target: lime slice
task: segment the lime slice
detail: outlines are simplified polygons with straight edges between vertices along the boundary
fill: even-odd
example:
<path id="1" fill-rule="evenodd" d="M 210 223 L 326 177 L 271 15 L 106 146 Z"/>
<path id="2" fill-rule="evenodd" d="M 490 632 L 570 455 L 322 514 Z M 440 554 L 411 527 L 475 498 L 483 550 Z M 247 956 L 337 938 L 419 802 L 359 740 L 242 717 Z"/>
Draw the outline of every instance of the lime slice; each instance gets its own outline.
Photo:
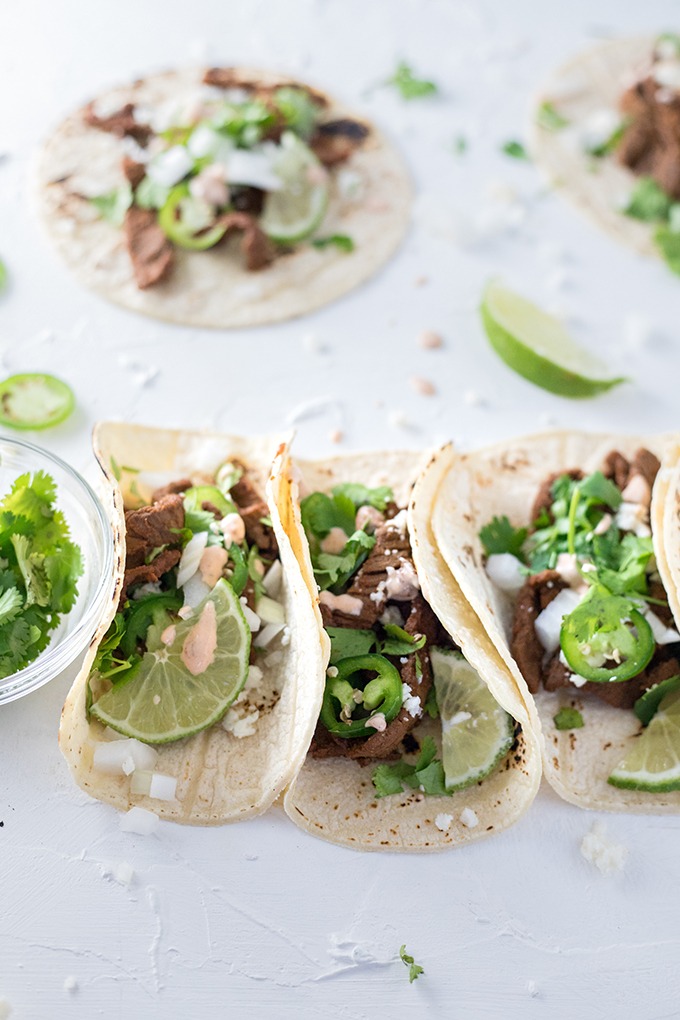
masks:
<path id="1" fill-rule="evenodd" d="M 287 131 L 282 138 L 282 154 L 274 169 L 284 182 L 282 190 L 268 192 L 259 224 L 262 229 L 272 240 L 282 244 L 295 244 L 312 234 L 320 225 L 325 215 L 328 203 L 329 188 L 324 169 L 314 153 L 296 136 Z"/>
<path id="2" fill-rule="evenodd" d="M 27 373 L 11 376 L 0 383 L 0 424 L 9 426 L 16 429 L 43 429 L 61 423 L 71 414 L 75 405 L 75 398 L 69 386 L 61 380 L 49 374 Z"/>
<path id="3" fill-rule="evenodd" d="M 459 652 L 432 648 L 431 653 L 435 689 L 442 726 L 442 760 L 445 776 L 445 784 L 448 791 L 463 789 L 483 779 L 491 773 L 508 752 L 514 740 L 514 724 L 511 716 L 500 707 L 478 674 Z"/>
<path id="4" fill-rule="evenodd" d="M 544 312 L 532 303 L 502 286 L 498 281 L 491 281 L 484 291 L 481 307 L 482 321 L 491 345 L 504 362 L 517 373 L 536 385 L 553 393 L 572 398 L 582 398 L 596 395 L 626 381 L 625 377 L 610 378 L 606 365 L 575 343 L 558 320 Z"/>
<path id="5" fill-rule="evenodd" d="M 664 698 L 650 723 L 635 740 L 632 748 L 624 760 L 610 775 L 608 783 L 618 788 L 652 792 L 662 792 L 680 789 L 680 690 L 676 690 Z"/>
<path id="6" fill-rule="evenodd" d="M 147 743 L 168 743 L 191 735 L 209 726 L 221 718 L 243 687 L 247 676 L 250 645 L 250 632 L 237 596 L 226 581 L 220 580 L 212 591 L 196 609 L 192 618 L 178 621 L 173 642 L 166 648 L 160 640 L 148 642 L 156 647 L 145 653 L 139 668 L 128 682 L 121 681 L 94 703 L 91 712 L 97 719 L 121 733 Z M 211 601 L 214 605 L 217 628 L 217 643 L 212 660 L 199 675 L 192 675 L 182 661 L 182 652 L 189 635 Z"/>

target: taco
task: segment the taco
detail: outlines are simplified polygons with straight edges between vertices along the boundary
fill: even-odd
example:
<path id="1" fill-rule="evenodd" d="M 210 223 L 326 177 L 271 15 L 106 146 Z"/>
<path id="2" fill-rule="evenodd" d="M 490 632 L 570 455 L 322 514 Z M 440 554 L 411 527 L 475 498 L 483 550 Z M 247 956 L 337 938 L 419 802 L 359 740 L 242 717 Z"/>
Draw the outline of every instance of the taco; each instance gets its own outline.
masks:
<path id="1" fill-rule="evenodd" d="M 545 776 L 561 797 L 581 806 L 612 811 L 673 812 L 680 810 L 680 557 L 677 530 L 680 448 L 677 436 L 628 437 L 570 432 L 558 432 L 509 441 L 462 456 L 445 449 L 433 464 L 441 482 L 431 509 L 433 529 L 440 552 L 527 702 L 534 724 L 542 729 Z"/>
<path id="2" fill-rule="evenodd" d="M 680 36 L 667 32 L 657 38 L 622 39 L 605 43 L 585 52 L 558 69 L 541 93 L 534 118 L 533 153 L 554 184 L 614 237 L 643 254 L 662 256 L 674 272 L 680 272 L 680 244 L 678 230 L 677 204 L 680 199 Z"/>
<path id="3" fill-rule="evenodd" d="M 425 462 L 421 453 L 401 452 L 348 455 L 321 462 L 285 461 L 272 486 L 276 505 L 314 602 L 319 646 L 323 649 L 322 702 L 318 724 L 304 766 L 283 799 L 286 812 L 300 828 L 334 843 L 363 850 L 427 851 L 456 846 L 506 829 L 533 801 L 540 779 L 540 751 L 524 706 L 505 667 L 466 602 L 449 597 L 455 583 L 432 543 L 427 526 L 410 528 L 406 508 L 414 481 Z M 462 656 L 457 643 L 469 632 L 475 647 L 468 663 Z"/>
<path id="4" fill-rule="evenodd" d="M 304 314 L 337 298 L 365 281 L 392 255 L 408 225 L 411 188 L 400 157 L 377 128 L 326 95 L 302 83 L 270 73 L 239 68 L 214 68 L 156 74 L 103 94 L 67 118 L 45 144 L 37 164 L 36 195 L 40 215 L 57 250 L 82 283 L 127 308 L 176 323 L 219 328 L 262 324 Z"/>
<path id="5" fill-rule="evenodd" d="M 263 496 L 278 443 L 274 438 L 248 439 L 210 433 L 166 430 L 106 422 L 95 429 L 94 449 L 106 480 L 117 558 L 117 579 L 114 597 L 64 705 L 59 743 L 78 784 L 92 796 L 123 810 L 138 806 L 175 821 L 196 824 L 219 824 L 261 813 L 275 801 L 299 768 L 314 730 L 320 699 L 314 680 L 323 666 L 314 613 L 305 583 L 288 540 Z"/>

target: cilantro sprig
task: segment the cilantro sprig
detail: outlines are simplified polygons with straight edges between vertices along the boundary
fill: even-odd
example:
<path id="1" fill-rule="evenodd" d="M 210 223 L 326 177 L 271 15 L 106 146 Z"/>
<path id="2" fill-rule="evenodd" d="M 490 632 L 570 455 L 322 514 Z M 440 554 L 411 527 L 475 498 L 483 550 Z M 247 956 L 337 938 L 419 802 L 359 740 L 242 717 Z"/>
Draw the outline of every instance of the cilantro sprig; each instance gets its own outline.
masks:
<path id="1" fill-rule="evenodd" d="M 442 761 L 436 758 L 437 750 L 434 740 L 430 737 L 425 737 L 421 743 L 418 759 L 412 764 L 402 760 L 393 764 L 382 764 L 375 769 L 372 776 L 372 781 L 376 791 L 376 799 L 403 792 L 405 786 L 414 789 L 419 789 L 427 795 L 443 796 L 449 794 L 446 788 Z"/>
<path id="2" fill-rule="evenodd" d="M 399 92 L 402 98 L 408 101 L 427 97 L 437 94 L 439 90 L 437 85 L 432 81 L 417 77 L 409 64 L 404 61 L 400 61 L 397 66 L 394 75 L 387 80 L 386 84 L 394 86 Z"/>
<path id="3" fill-rule="evenodd" d="M 61 615 L 70 611 L 77 597 L 77 580 L 83 572 L 83 561 L 79 547 L 70 540 L 68 525 L 61 511 L 56 509 L 56 484 L 49 474 L 40 470 L 34 474 L 26 473 L 17 478 L 0 505 L 0 557 L 3 565 L 0 571 L 0 676 L 7 676 L 28 665 L 48 645 L 51 633 L 59 624 Z"/>
<path id="4" fill-rule="evenodd" d="M 553 718 L 554 726 L 559 731 L 572 730 L 584 727 L 584 721 L 580 712 L 576 709 L 564 706 L 556 714 Z"/>
<path id="5" fill-rule="evenodd" d="M 400 959 L 409 970 L 409 983 L 411 983 L 425 973 L 423 967 L 415 963 L 414 957 L 406 952 L 406 946 L 404 943 L 400 948 L 399 953 Z"/>

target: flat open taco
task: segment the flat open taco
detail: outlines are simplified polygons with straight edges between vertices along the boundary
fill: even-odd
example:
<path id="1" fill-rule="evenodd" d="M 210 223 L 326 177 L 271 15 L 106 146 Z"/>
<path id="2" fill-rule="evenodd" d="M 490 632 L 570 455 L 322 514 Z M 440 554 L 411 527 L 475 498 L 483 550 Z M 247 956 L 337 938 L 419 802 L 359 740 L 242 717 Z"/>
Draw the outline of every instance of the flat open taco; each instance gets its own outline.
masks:
<path id="1" fill-rule="evenodd" d="M 325 688 L 317 728 L 305 763 L 283 802 L 291 820 L 312 834 L 341 845 L 366 850 L 427 851 L 455 846 L 504 830 L 520 816 L 534 798 L 540 780 L 540 750 L 522 701 L 507 671 L 465 600 L 449 597 L 456 584 L 433 545 L 426 523 L 409 528 L 406 508 L 414 481 L 426 462 L 422 454 L 399 452 L 350 455 L 320 462 L 300 461 L 285 463 L 273 482 L 274 499 L 313 599 L 318 622 L 318 641 L 324 655 Z M 475 649 L 466 663 L 456 643 L 469 634 Z"/>
<path id="2" fill-rule="evenodd" d="M 432 526 L 440 552 L 520 689 L 537 726 L 543 728 L 545 777 L 563 798 L 585 807 L 614 811 L 675 812 L 680 810 L 680 553 L 677 506 L 680 481 L 680 444 L 676 436 L 634 437 L 565 432 L 512 440 L 465 455 L 444 449 L 432 465 L 439 482 L 431 507 Z"/>
<path id="3" fill-rule="evenodd" d="M 318 716 L 322 662 L 315 615 L 306 584 L 286 535 L 263 497 L 278 444 L 274 438 L 246 439 L 212 433 L 175 431 L 106 422 L 95 429 L 94 448 L 106 479 L 119 574 L 114 597 L 64 705 L 59 743 L 78 784 L 91 795 L 124 810 L 138 806 L 175 821 L 197 824 L 218 824 L 260 813 L 270 806 L 294 776 L 303 759 Z"/>
<path id="4" fill-rule="evenodd" d="M 146 77 L 106 93 L 68 117 L 47 141 L 38 160 L 35 192 L 41 217 L 59 253 L 82 283 L 125 307 L 172 322 L 211 327 L 238 327 L 277 321 L 309 312 L 349 291 L 371 276 L 392 254 L 404 234 L 410 214 L 410 185 L 401 159 L 377 128 L 324 94 L 300 82 L 262 71 L 238 68 L 173 71 Z"/>
<path id="5" fill-rule="evenodd" d="M 680 236 L 677 212 L 680 199 L 680 36 L 667 33 L 656 38 L 628 38 L 604 43 L 584 52 L 557 70 L 543 89 L 535 112 L 533 154 L 557 187 L 619 241 L 644 254 L 661 255 L 675 272 L 680 272 Z"/>

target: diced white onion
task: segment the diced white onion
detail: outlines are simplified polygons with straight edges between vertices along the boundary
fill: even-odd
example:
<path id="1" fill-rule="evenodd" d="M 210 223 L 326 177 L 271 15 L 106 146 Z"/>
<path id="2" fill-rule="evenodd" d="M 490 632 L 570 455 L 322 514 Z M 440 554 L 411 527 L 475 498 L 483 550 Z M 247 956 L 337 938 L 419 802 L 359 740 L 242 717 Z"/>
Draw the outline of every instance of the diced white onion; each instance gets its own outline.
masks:
<path id="1" fill-rule="evenodd" d="M 202 554 L 206 546 L 208 538 L 208 532 L 196 532 L 189 541 L 184 549 L 178 566 L 177 583 L 178 588 L 184 587 L 186 583 L 198 570 Z"/>
<path id="2" fill-rule="evenodd" d="M 656 643 L 660 645 L 665 645 L 680 641 L 680 635 L 676 629 L 667 627 L 660 619 L 647 605 L 640 609 L 640 610 L 647 620 L 651 628 Z"/>
<path id="3" fill-rule="evenodd" d="M 279 597 L 281 590 L 283 576 L 282 567 L 280 560 L 275 560 L 263 578 L 263 587 L 268 596 L 276 600 Z"/>
<path id="4" fill-rule="evenodd" d="M 227 157 L 225 162 L 227 182 L 231 183 L 256 187 L 266 191 L 273 191 L 280 190 L 283 186 L 282 179 L 273 171 L 271 158 L 266 153 L 251 150 L 235 149 Z"/>
<path id="5" fill-rule="evenodd" d="M 172 187 L 184 178 L 193 167 L 193 160 L 184 146 L 176 145 L 155 157 L 147 166 L 147 174 L 154 182 L 167 187 Z"/>
<path id="6" fill-rule="evenodd" d="M 259 631 L 261 624 L 259 616 L 248 607 L 245 597 L 241 597 L 240 600 L 242 610 L 247 623 L 252 633 Z"/>
<path id="7" fill-rule="evenodd" d="M 210 586 L 204 581 L 198 572 L 187 581 L 183 587 L 184 601 L 184 607 L 195 608 L 207 597 L 211 590 Z"/>
<path id="8" fill-rule="evenodd" d="M 283 606 L 278 602 L 266 596 L 262 596 L 257 603 L 257 613 L 263 623 L 268 624 L 272 623 L 277 624 L 285 624 L 285 614 Z"/>
<path id="9" fill-rule="evenodd" d="M 101 773 L 111 775 L 118 775 L 131 774 L 126 769 L 131 759 L 134 769 L 153 769 L 158 756 L 157 750 L 135 739 L 129 738 L 128 739 L 99 742 L 95 748 L 93 759 L 93 767 Z"/>
<path id="10" fill-rule="evenodd" d="M 518 592 L 525 583 L 526 577 L 522 570 L 522 565 L 518 558 L 508 552 L 499 554 L 493 554 L 488 557 L 486 564 L 486 570 L 489 577 L 496 586 L 503 591 L 514 593 Z"/>
<path id="11" fill-rule="evenodd" d="M 177 778 L 152 771 L 139 771 L 134 774 L 131 781 L 130 789 L 133 794 L 148 796 L 152 798 L 167 801 L 176 800 Z"/>
<path id="12" fill-rule="evenodd" d="M 281 632 L 284 628 L 284 624 L 276 623 L 270 623 L 265 626 L 258 634 L 255 640 L 255 647 L 260 648 L 267 648 L 271 643 Z"/>
<path id="13" fill-rule="evenodd" d="M 160 820 L 157 815 L 152 812 L 138 806 L 135 806 L 121 816 L 119 823 L 120 829 L 125 832 L 135 833 L 141 835 L 152 835 L 158 828 Z"/>
<path id="14" fill-rule="evenodd" d="M 553 601 L 538 615 L 535 621 L 535 629 L 541 643 L 547 652 L 553 652 L 559 647 L 560 633 L 563 618 L 574 610 L 581 600 L 583 596 L 568 588 L 560 591 Z"/>
<path id="15" fill-rule="evenodd" d="M 187 150 L 194 159 L 200 159 L 214 154 L 222 138 L 213 128 L 206 124 L 199 124 L 192 133 L 187 143 Z"/>

